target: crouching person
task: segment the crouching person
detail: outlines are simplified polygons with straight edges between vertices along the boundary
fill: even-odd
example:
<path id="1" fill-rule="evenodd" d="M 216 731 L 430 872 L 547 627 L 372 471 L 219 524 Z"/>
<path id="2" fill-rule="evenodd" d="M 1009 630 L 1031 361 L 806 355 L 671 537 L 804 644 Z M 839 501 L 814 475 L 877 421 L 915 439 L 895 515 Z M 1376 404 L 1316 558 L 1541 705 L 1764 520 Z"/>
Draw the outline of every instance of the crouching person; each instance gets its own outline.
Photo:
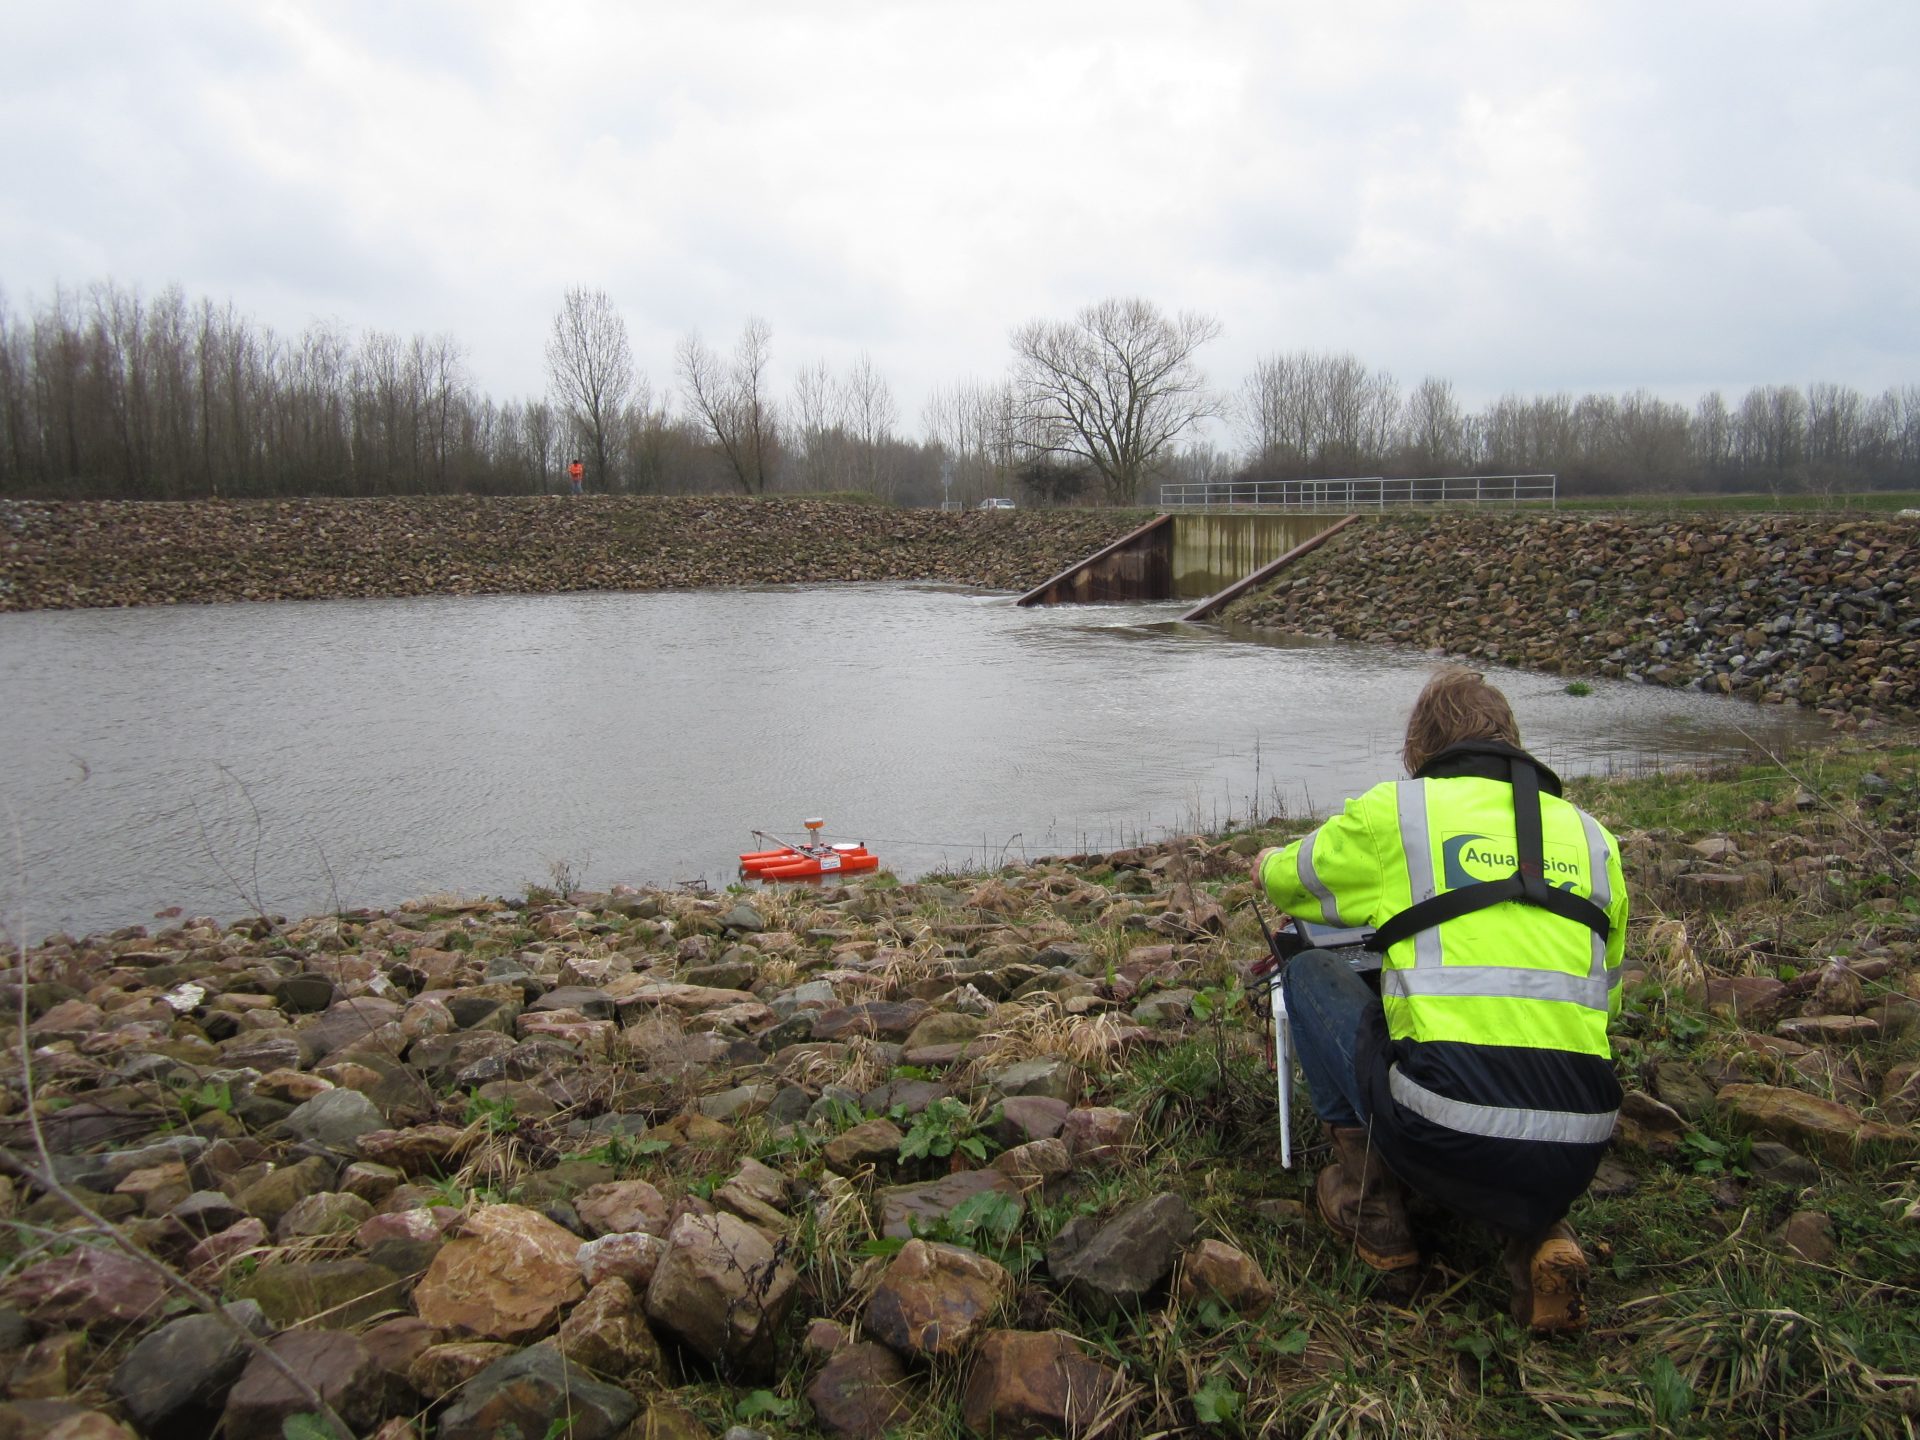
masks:
<path id="1" fill-rule="evenodd" d="M 1377 784 L 1302 840 L 1258 855 L 1254 875 L 1278 909 L 1332 926 L 1370 926 L 1382 963 L 1378 996 L 1340 956 L 1310 949 L 1293 959 L 1284 981 L 1294 1043 L 1316 1112 L 1332 1136 L 1334 1162 L 1317 1177 L 1316 1203 L 1323 1220 L 1374 1269 L 1390 1273 L 1419 1263 L 1402 1188 L 1408 1186 L 1503 1234 L 1516 1321 L 1543 1333 L 1579 1330 L 1586 1324 L 1587 1261 L 1565 1216 L 1592 1178 L 1612 1131 L 1621 1093 L 1611 1065 L 1607 1028 L 1617 1013 L 1628 906 L 1617 842 L 1596 820 L 1562 798 L 1559 778 L 1520 748 L 1518 730 L 1505 697 L 1472 671 L 1438 672 L 1414 703 L 1403 756 L 1410 779 Z"/>

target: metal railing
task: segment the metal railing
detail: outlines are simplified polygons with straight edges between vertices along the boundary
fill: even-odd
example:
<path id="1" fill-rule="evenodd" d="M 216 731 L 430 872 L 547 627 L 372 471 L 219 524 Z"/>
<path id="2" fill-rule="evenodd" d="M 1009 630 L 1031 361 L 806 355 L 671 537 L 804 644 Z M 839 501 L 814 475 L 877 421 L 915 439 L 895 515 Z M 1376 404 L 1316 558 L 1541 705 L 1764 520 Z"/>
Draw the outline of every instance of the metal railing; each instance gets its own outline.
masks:
<path id="1" fill-rule="evenodd" d="M 1218 481 L 1161 485 L 1158 502 L 1162 509 L 1242 508 L 1347 513 L 1411 506 L 1517 506 L 1525 504 L 1557 505 L 1557 474 L 1530 474 L 1524 475 L 1415 477 L 1411 478 L 1353 477 L 1259 481 Z"/>

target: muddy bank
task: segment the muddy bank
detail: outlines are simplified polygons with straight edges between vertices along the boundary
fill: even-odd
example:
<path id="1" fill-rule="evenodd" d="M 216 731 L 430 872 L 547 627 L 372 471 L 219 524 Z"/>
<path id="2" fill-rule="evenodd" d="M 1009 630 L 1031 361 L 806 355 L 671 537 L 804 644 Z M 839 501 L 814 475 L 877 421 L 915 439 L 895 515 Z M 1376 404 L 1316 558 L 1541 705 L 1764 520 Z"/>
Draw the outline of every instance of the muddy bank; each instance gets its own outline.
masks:
<path id="1" fill-rule="evenodd" d="M 1794 516 L 1664 517 L 1452 514 L 1415 520 L 1373 520 L 1348 530 L 1223 617 L 1231 622 L 1345 639 L 1410 645 L 1537 670 L 1629 679 L 1807 705 L 1859 718 L 1875 713 L 1911 716 L 1920 702 L 1920 604 L 1911 575 L 1920 557 L 1920 522 L 1889 517 L 1868 520 Z"/>
<path id="2" fill-rule="evenodd" d="M 717 587 L 788 582 L 925 581 L 1007 589 L 1028 588 L 1139 524 L 1140 512 L 1082 510 L 940 513 L 810 499 L 715 497 L 450 497 L 166 503 L 60 503 L 0 501 L 0 611 L 228 601 Z"/>

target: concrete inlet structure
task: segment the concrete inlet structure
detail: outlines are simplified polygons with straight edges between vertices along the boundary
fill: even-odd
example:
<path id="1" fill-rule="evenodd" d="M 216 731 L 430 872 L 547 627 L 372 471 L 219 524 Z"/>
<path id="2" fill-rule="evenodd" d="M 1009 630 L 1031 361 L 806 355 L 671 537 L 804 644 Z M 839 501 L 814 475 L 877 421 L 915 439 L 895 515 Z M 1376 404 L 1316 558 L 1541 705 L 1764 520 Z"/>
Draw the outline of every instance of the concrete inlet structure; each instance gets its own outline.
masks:
<path id="1" fill-rule="evenodd" d="M 1200 602 L 1182 618 L 1201 619 L 1356 520 L 1354 515 L 1332 521 L 1326 516 L 1199 512 L 1162 515 L 1020 597 L 1020 605 L 1106 602 L 1192 598 Z"/>

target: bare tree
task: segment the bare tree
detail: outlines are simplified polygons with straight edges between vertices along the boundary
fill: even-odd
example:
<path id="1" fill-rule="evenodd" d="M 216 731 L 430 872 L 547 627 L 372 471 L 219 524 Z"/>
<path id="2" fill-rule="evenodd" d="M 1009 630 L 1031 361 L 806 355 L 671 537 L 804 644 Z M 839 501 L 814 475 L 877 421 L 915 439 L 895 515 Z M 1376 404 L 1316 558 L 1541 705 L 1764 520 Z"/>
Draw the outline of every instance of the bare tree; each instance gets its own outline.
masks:
<path id="1" fill-rule="evenodd" d="M 1239 406 L 1241 428 L 1249 440 L 1254 467 L 1262 473 L 1323 476 L 1367 473 L 1383 469 L 1399 428 L 1401 402 L 1397 385 L 1386 371 L 1370 372 L 1351 354 L 1300 352 L 1263 358 L 1243 384 Z"/>
<path id="2" fill-rule="evenodd" d="M 895 477 L 889 462 L 897 411 L 890 387 L 874 366 L 869 355 L 864 351 L 848 376 L 843 389 L 846 424 L 854 443 L 857 473 L 862 489 L 886 499 L 894 499 Z"/>
<path id="3" fill-rule="evenodd" d="M 940 451 L 942 502 L 969 506 L 986 497 L 1011 494 L 1011 482 L 1019 466 L 1018 404 L 1009 384 L 985 385 L 969 381 L 935 393 L 924 406 L 922 419 L 929 443 Z"/>
<path id="4" fill-rule="evenodd" d="M 779 425 L 777 410 L 767 390 L 771 332 L 765 321 L 755 317 L 748 319 L 730 361 L 707 349 L 696 334 L 689 334 L 678 347 L 677 358 L 684 396 L 716 453 L 723 459 L 732 478 L 746 494 L 760 494 L 768 491 L 778 457 Z"/>
<path id="5" fill-rule="evenodd" d="M 1712 484 L 1730 468 L 1732 460 L 1732 418 L 1723 396 L 1716 390 L 1703 397 L 1697 402 L 1690 426 L 1690 445 L 1692 460 L 1706 483 Z"/>
<path id="6" fill-rule="evenodd" d="M 1148 301 L 1136 299 L 1109 299 L 1083 309 L 1071 322 L 1030 321 L 1011 337 L 1015 355 L 1013 382 L 1021 407 L 1023 446 L 1034 454 L 1081 457 L 1099 474 L 1109 503 L 1133 503 L 1151 467 L 1171 443 L 1199 421 L 1221 411 L 1195 360 L 1195 351 L 1220 333 L 1217 320 L 1187 311 L 1169 319 Z"/>
<path id="7" fill-rule="evenodd" d="M 591 457 L 590 483 L 594 489 L 611 489 L 618 420 L 635 377 L 626 325 L 604 290 L 568 289 L 545 348 L 551 388 L 559 407 L 570 419 Z"/>
<path id="8" fill-rule="evenodd" d="M 796 380 L 794 390 L 794 432 L 798 442 L 801 483 L 803 489 L 822 492 L 850 487 L 850 459 L 846 427 L 846 388 L 835 381 L 824 358 L 802 368 Z"/>
<path id="9" fill-rule="evenodd" d="M 1744 468 L 1750 472 L 1757 472 L 1772 493 L 1778 494 L 1799 478 L 1804 460 L 1807 405 L 1797 386 L 1756 386 L 1744 396 L 1735 416 L 1735 450 Z"/>
<path id="10" fill-rule="evenodd" d="M 1403 407 L 1401 420 L 1406 463 L 1415 474 L 1444 475 L 1458 470 L 1465 464 L 1465 419 L 1450 380 L 1428 375 L 1412 391 Z"/>

